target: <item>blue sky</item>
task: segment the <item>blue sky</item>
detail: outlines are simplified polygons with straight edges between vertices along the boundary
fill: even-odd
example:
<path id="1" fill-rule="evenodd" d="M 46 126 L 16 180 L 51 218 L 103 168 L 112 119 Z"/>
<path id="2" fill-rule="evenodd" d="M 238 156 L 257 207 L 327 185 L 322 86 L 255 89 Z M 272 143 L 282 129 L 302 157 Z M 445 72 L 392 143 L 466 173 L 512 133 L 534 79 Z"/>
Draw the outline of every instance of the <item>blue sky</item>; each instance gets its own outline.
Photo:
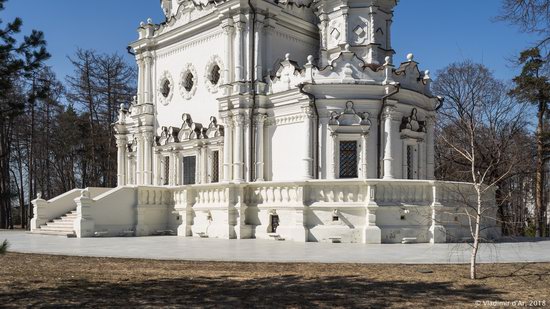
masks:
<path id="1" fill-rule="evenodd" d="M 517 68 L 511 68 L 508 60 L 537 39 L 533 36 L 522 34 L 515 27 L 492 20 L 499 14 L 501 0 L 401 0 L 396 10 L 393 29 L 393 42 L 396 53 L 395 62 L 404 62 L 406 53 L 413 52 L 422 69 L 429 69 L 434 73 L 454 61 L 469 59 L 483 63 L 493 70 L 497 78 L 510 79 L 518 72 Z M 8 0 L 7 9 L 1 13 L 0 18 L 5 22 L 16 16 L 23 18 L 25 34 L 32 29 L 44 30 L 52 58 L 49 62 L 61 80 L 73 70 L 66 56 L 73 54 L 77 47 L 111 53 L 116 52 L 126 56 L 126 45 L 136 38 L 136 29 L 140 21 L 152 17 L 155 22 L 163 21 L 159 0 Z M 131 56 L 127 55 L 127 60 L 132 61 Z"/>

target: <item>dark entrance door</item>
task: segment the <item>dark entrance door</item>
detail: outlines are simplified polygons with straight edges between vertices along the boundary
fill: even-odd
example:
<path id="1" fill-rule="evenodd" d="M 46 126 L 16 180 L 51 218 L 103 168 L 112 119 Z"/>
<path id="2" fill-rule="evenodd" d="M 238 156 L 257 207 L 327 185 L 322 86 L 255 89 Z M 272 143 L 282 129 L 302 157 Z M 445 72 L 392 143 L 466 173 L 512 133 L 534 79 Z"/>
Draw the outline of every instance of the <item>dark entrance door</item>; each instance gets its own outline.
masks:
<path id="1" fill-rule="evenodd" d="M 271 215 L 271 233 L 275 233 L 277 228 L 279 225 L 279 216 L 277 215 Z"/>

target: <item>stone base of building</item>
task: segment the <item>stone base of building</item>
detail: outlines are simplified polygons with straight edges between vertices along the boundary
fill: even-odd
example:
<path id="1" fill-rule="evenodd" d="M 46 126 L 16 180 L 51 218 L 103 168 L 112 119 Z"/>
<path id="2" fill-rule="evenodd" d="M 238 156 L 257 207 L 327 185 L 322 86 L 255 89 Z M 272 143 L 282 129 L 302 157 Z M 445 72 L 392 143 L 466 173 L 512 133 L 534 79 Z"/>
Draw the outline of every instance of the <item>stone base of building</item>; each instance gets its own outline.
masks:
<path id="1" fill-rule="evenodd" d="M 469 220 L 465 207 L 476 197 L 470 184 L 434 181 L 386 180 L 313 180 L 300 182 L 224 183 L 170 187 L 136 186 L 123 186 L 95 195 L 89 192 L 98 189 L 85 189 L 75 196 L 75 190 L 49 201 L 39 199 L 32 201 L 35 206 L 33 232 L 55 231 L 56 223 L 69 220 L 65 213 L 74 214 L 72 230 L 64 230 L 59 233 L 70 232 L 78 237 L 107 236 L 142 236 L 171 234 L 184 237 L 236 239 L 252 238 L 295 241 L 300 242 L 331 242 L 375 244 L 380 243 L 425 243 L 460 242 L 470 237 Z M 499 238 L 499 229 L 495 222 L 488 221 L 484 224 L 485 238 Z M 494 205 L 494 196 L 486 196 L 485 201 L 488 208 Z"/>

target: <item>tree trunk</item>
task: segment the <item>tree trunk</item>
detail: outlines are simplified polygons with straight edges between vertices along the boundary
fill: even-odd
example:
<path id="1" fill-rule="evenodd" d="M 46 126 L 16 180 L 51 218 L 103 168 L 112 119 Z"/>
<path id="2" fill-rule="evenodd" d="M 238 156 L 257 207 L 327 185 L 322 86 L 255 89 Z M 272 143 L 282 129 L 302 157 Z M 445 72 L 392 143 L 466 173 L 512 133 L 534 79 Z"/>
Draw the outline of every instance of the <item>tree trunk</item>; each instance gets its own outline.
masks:
<path id="1" fill-rule="evenodd" d="M 544 118 L 544 114 L 546 110 L 544 102 L 539 102 L 539 106 L 537 116 L 538 120 L 536 132 L 536 142 L 537 146 L 536 157 L 536 165 L 535 188 L 535 218 L 536 236 L 541 237 L 545 235 L 544 230 L 546 223 L 544 221 L 543 206 L 544 166 L 544 138 L 543 134 Z"/>
<path id="2" fill-rule="evenodd" d="M 477 277 L 477 254 L 479 249 L 480 239 L 480 228 L 481 222 L 482 204 L 481 193 L 480 189 L 477 184 L 476 186 L 477 200 L 475 228 L 474 235 L 474 239 L 471 256 L 470 269 L 470 278 L 474 281 Z"/>

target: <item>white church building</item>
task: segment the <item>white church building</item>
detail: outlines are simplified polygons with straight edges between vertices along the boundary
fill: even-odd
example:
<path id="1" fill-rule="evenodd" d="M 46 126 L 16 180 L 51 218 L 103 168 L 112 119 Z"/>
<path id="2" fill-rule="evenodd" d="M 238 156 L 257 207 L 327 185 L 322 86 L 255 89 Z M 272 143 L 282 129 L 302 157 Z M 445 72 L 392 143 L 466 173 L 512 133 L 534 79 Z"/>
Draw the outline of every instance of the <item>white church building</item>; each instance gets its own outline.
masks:
<path id="1" fill-rule="evenodd" d="M 160 0 L 166 19 L 164 23 L 142 22 L 138 30 L 139 38 L 128 47 L 135 56 L 139 70 L 137 97 L 129 106 L 121 106 L 119 119 L 114 125 L 118 150 L 118 187 L 75 189 L 49 201 L 38 198 L 34 202 L 33 233 L 74 234 L 78 237 L 174 234 L 183 237 L 281 239 L 299 241 L 376 243 L 456 241 L 470 235 L 463 194 L 473 190 L 470 184 L 434 181 L 434 128 L 438 106 L 443 103 L 430 91 L 430 72 L 420 70 L 411 53 L 400 63 L 395 62 L 391 29 L 396 0 L 226 0 L 214 1 Z"/>

